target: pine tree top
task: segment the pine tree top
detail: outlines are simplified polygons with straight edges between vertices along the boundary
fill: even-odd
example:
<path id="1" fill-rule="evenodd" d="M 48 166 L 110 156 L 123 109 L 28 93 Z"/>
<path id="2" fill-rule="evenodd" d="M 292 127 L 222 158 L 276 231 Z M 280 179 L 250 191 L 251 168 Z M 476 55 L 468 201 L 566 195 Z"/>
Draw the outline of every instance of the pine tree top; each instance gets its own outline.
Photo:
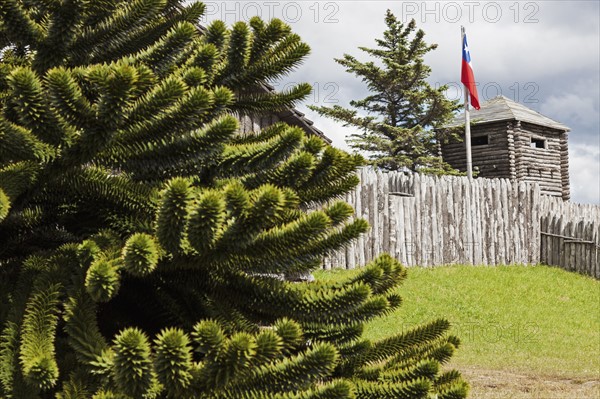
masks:
<path id="1" fill-rule="evenodd" d="M 350 101 L 348 109 L 340 106 L 328 107 L 310 107 L 321 114 L 343 123 L 344 126 L 354 127 L 358 131 L 347 140 L 350 146 L 356 150 L 369 154 L 372 163 L 383 168 L 394 170 L 406 168 L 437 173 L 451 172 L 438 156 L 435 136 L 432 130 L 446 122 L 460 106 L 456 101 L 446 100 L 444 93 L 447 87 L 434 87 L 427 81 L 432 69 L 424 63 L 423 56 L 438 47 L 434 44 L 427 44 L 424 39 L 425 34 L 423 30 L 417 28 L 414 19 L 407 24 L 400 22 L 389 9 L 385 17 L 386 29 L 383 34 L 383 38 L 375 40 L 377 48 L 359 47 L 372 60 L 362 61 L 352 55 L 344 54 L 342 58 L 335 58 L 336 62 L 345 67 L 346 71 L 360 78 L 370 92 L 364 99 Z"/>

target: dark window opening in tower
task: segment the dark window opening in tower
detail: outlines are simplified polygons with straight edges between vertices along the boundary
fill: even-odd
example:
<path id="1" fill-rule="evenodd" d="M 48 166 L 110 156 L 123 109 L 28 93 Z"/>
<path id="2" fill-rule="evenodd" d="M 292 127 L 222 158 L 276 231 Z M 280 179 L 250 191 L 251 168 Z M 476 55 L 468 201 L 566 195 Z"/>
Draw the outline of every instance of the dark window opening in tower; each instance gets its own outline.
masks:
<path id="1" fill-rule="evenodd" d="M 489 136 L 487 135 L 483 135 L 485 136 L 480 136 L 472 137 L 471 140 L 471 145 L 473 146 L 477 146 L 488 145 L 489 143 Z"/>
<path id="2" fill-rule="evenodd" d="M 530 148 L 538 148 L 545 149 L 546 147 L 546 140 L 542 139 L 539 139 L 531 138 Z"/>

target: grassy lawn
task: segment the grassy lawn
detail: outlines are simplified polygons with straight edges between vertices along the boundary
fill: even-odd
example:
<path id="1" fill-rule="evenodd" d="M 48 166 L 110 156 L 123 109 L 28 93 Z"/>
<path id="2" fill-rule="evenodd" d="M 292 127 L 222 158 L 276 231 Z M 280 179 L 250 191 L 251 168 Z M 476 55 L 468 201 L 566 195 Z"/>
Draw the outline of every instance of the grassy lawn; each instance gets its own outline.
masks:
<path id="1" fill-rule="evenodd" d="M 600 282 L 584 276 L 545 266 L 526 267 L 520 266 L 488 267 L 453 266 L 433 268 L 410 268 L 407 281 L 398 289 L 404 300 L 403 306 L 389 316 L 373 321 L 368 327 L 366 333 L 369 338 L 378 339 L 397 333 L 404 328 L 442 317 L 453 323 L 453 333 L 461 338 L 462 345 L 453 359 L 452 366 L 464 370 L 466 374 L 480 374 L 476 370 L 492 370 L 496 372 L 515 372 L 521 375 L 552 376 L 556 379 L 567 378 L 588 383 L 600 380 Z M 333 270 L 316 272 L 317 279 L 341 279 L 352 275 L 358 271 Z M 599 389 L 595 383 L 593 389 Z"/>

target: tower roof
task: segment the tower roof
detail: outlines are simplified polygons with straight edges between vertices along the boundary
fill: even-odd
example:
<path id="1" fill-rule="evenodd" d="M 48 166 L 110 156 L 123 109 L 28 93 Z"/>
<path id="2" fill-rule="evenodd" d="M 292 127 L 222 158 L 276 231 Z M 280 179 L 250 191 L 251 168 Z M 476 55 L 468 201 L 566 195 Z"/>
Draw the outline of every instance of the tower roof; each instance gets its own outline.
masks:
<path id="1" fill-rule="evenodd" d="M 305 114 L 294 108 L 287 108 L 286 110 L 282 111 L 277 114 L 280 120 L 290 125 L 297 126 L 303 129 L 307 134 L 311 134 L 319 137 L 327 143 L 331 145 L 332 140 L 326 136 L 323 132 L 314 125 L 313 121 L 307 118 Z M 268 92 L 275 92 L 275 88 L 267 83 L 262 83 L 261 88 Z"/>
<path id="2" fill-rule="evenodd" d="M 500 95 L 489 100 L 482 104 L 480 110 L 470 109 L 470 116 L 471 120 L 474 124 L 513 120 L 530 123 L 568 132 L 570 128 L 563 124 L 547 117 L 521 104 Z M 444 127 L 456 127 L 464 124 L 464 112 L 463 112 Z"/>

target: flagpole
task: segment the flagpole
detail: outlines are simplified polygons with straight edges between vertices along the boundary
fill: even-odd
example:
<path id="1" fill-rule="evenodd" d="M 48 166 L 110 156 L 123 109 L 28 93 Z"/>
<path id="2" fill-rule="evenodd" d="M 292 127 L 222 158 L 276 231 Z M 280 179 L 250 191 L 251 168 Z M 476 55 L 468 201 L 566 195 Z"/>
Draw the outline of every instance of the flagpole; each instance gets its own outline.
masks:
<path id="1" fill-rule="evenodd" d="M 465 136 L 466 156 L 467 176 L 470 181 L 472 178 L 472 165 L 471 142 L 470 120 L 469 107 L 469 92 L 467 87 L 464 84 L 464 92 L 465 126 Z M 465 29 L 462 25 L 461 28 L 461 50 L 464 45 Z"/>

